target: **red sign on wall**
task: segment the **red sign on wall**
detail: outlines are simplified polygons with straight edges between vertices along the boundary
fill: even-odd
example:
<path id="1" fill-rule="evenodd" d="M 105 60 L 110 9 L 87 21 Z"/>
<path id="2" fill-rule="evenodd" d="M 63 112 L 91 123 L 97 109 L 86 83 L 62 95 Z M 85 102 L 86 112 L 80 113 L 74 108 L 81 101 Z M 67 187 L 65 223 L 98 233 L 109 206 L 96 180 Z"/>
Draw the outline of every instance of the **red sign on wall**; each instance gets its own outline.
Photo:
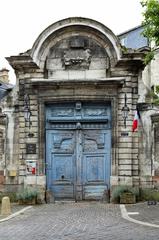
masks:
<path id="1" fill-rule="evenodd" d="M 37 166 L 36 165 L 36 160 L 26 160 L 26 171 L 27 175 L 36 175 Z"/>

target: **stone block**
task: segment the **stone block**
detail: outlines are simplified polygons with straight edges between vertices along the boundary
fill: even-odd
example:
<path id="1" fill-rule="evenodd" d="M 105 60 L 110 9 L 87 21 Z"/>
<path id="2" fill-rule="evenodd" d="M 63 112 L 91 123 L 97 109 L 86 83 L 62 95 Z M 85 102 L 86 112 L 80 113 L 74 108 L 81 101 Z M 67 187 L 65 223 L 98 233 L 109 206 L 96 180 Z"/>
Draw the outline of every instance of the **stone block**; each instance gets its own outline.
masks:
<path id="1" fill-rule="evenodd" d="M 69 72 L 67 71 L 61 70 L 57 70 L 55 71 L 49 71 L 48 76 L 50 77 L 48 78 L 57 79 L 61 79 L 59 80 L 64 79 L 69 79 Z"/>
<path id="2" fill-rule="evenodd" d="M 105 71 L 106 67 L 106 65 L 107 61 L 106 63 L 106 58 L 99 58 L 101 59 L 97 58 L 92 58 L 91 61 L 89 68 L 91 70 L 96 70 L 94 69 L 98 70 L 97 69 L 99 70 L 104 69 Z"/>
<path id="3" fill-rule="evenodd" d="M 138 170 L 139 169 L 139 165 L 137 164 L 136 166 L 134 163 L 132 169 L 134 170 Z"/>
<path id="4" fill-rule="evenodd" d="M 68 71 L 68 74 L 69 80 L 74 79 L 85 79 L 86 78 L 85 74 L 85 70 L 81 71 L 83 70 L 79 71 L 75 71 L 71 70 L 72 71 Z"/>
<path id="5" fill-rule="evenodd" d="M 25 138 L 25 132 L 21 133 L 19 133 L 19 138 Z"/>
<path id="6" fill-rule="evenodd" d="M 33 105 L 37 105 L 37 100 L 30 100 L 30 106 Z"/>
<path id="7" fill-rule="evenodd" d="M 132 158 L 132 163 L 136 165 L 140 163 L 139 162 L 138 155 L 135 155 L 137 156 Z"/>
<path id="8" fill-rule="evenodd" d="M 44 176 L 35 176 L 29 175 L 25 177 L 24 182 L 25 186 L 30 185 L 38 185 L 36 186 L 41 187 L 45 188 L 46 184 L 46 176 L 42 175 Z"/>
<path id="9" fill-rule="evenodd" d="M 132 179 L 133 181 L 132 177 L 125 176 L 121 177 L 123 176 L 118 177 L 120 178 L 120 185 L 125 185 L 132 186 Z"/>
<path id="10" fill-rule="evenodd" d="M 38 116 L 38 112 L 33 110 L 31 112 L 32 116 Z"/>
<path id="11" fill-rule="evenodd" d="M 49 203 L 55 203 L 55 199 L 53 193 L 51 191 L 47 190 L 46 193 L 46 202 Z"/>
<path id="12" fill-rule="evenodd" d="M 9 197 L 4 197 L 2 198 L 1 213 L 2 216 L 7 216 L 11 214 L 11 206 Z"/>
<path id="13" fill-rule="evenodd" d="M 128 153 L 129 154 L 132 152 L 132 148 L 119 148 L 118 152 L 120 153 L 118 154 L 124 154 L 122 153 L 127 154 Z"/>
<path id="14" fill-rule="evenodd" d="M 119 148 L 126 148 L 130 149 L 132 147 L 132 143 L 130 142 L 122 142 L 118 144 Z"/>
<path id="15" fill-rule="evenodd" d="M 19 128 L 24 128 L 25 126 L 25 121 L 21 122 L 19 122 Z"/>
<path id="16" fill-rule="evenodd" d="M 85 78 L 88 79 L 104 78 L 106 77 L 106 70 L 104 69 L 100 70 L 86 70 L 85 74 L 86 74 Z"/>
<path id="17" fill-rule="evenodd" d="M 28 127 L 25 128 L 25 131 L 28 133 L 38 133 L 38 126 L 35 127 L 31 126 L 30 128 Z"/>
<path id="18" fill-rule="evenodd" d="M 123 122 L 123 118 L 120 114 L 120 119 L 118 119 L 118 126 L 123 126 L 124 120 Z M 126 124 L 127 127 L 129 127 L 131 126 L 131 131 L 132 129 L 132 119 L 130 120 L 131 119 L 127 119 Z M 125 131 L 127 131 L 127 128 L 126 129 L 124 128 Z"/>
<path id="19" fill-rule="evenodd" d="M 19 170 L 19 176 L 25 176 L 26 174 L 26 170 Z"/>
<path id="20" fill-rule="evenodd" d="M 95 89 L 91 89 L 91 88 L 88 90 L 87 88 L 79 87 L 75 89 L 74 92 L 75 96 L 79 95 L 82 96 L 87 95 L 89 91 L 89 97 L 90 96 L 96 96 L 97 92 Z"/>
<path id="21" fill-rule="evenodd" d="M 125 101 L 125 99 L 124 98 L 120 98 L 118 103 L 122 105 L 124 105 Z M 132 104 L 132 99 L 128 98 L 130 99 L 127 99 L 127 104 Z"/>
<path id="22" fill-rule="evenodd" d="M 120 99 L 125 99 L 125 92 L 124 94 L 123 92 L 119 94 L 118 97 Z M 127 100 L 132 98 L 132 93 L 127 93 L 126 96 L 127 96 Z"/>
<path id="23" fill-rule="evenodd" d="M 126 129 L 125 131 L 124 121 L 122 120 L 119 127 L 118 128 L 118 132 L 119 130 L 122 134 L 124 132 L 128 133 L 128 137 L 129 136 L 133 135 L 131 134 L 132 128 L 132 122 L 131 120 L 131 124 L 128 125 L 126 122 Z"/>
<path id="24" fill-rule="evenodd" d="M 25 139 L 24 138 L 20 138 L 19 140 L 19 144 L 25 144 Z"/>
<path id="25" fill-rule="evenodd" d="M 130 153 L 119 153 L 118 155 L 119 159 L 132 159 L 132 154 Z"/>
<path id="26" fill-rule="evenodd" d="M 128 165 L 131 165 L 132 164 L 132 160 L 130 159 L 120 159 L 119 161 L 119 165 L 124 165 L 122 164 L 126 165 L 124 164 Z"/>
<path id="27" fill-rule="evenodd" d="M 139 176 L 134 176 L 133 178 L 132 176 L 133 186 L 139 186 L 140 184 L 140 180 Z"/>
<path id="28" fill-rule="evenodd" d="M 36 122 L 32 122 L 32 127 L 38 127 L 39 124 L 37 120 Z"/>
<path id="29" fill-rule="evenodd" d="M 35 121 L 36 123 L 38 120 L 38 116 L 31 116 L 30 121 L 33 122 Z"/>
<path id="30" fill-rule="evenodd" d="M 52 71 L 51 70 L 53 69 L 64 70 L 64 67 L 62 65 L 61 58 L 51 58 L 53 59 L 48 58 L 47 62 L 47 66 L 46 66 L 48 70 Z"/>
<path id="31" fill-rule="evenodd" d="M 108 190 L 104 190 L 102 198 L 102 202 L 105 203 L 109 203 L 110 201 L 110 191 Z"/>
<path id="32" fill-rule="evenodd" d="M 0 184 L 4 184 L 5 180 L 5 179 L 4 175 L 0 175 Z"/>
<path id="33" fill-rule="evenodd" d="M 38 189 L 37 199 L 36 200 L 37 204 L 41 204 L 45 203 L 45 191 L 41 189 Z"/>
<path id="34" fill-rule="evenodd" d="M 119 181 L 118 176 L 110 176 L 110 184 L 111 186 L 115 186 L 118 185 Z"/>
<path id="35" fill-rule="evenodd" d="M 132 171 L 130 170 L 125 170 L 121 169 L 120 171 L 119 169 L 119 176 L 131 176 L 132 175 Z"/>
<path id="36" fill-rule="evenodd" d="M 122 144 L 128 143 L 132 143 L 132 138 L 128 136 L 125 137 L 119 136 L 118 141 L 120 143 L 124 143 Z"/>
<path id="37" fill-rule="evenodd" d="M 33 111 L 37 111 L 38 109 L 38 105 L 37 104 L 35 105 L 31 105 L 30 108 L 31 112 L 33 109 Z"/>
<path id="38" fill-rule="evenodd" d="M 132 175 L 134 176 L 138 176 L 139 172 L 139 170 L 132 170 Z"/>
<path id="39" fill-rule="evenodd" d="M 131 164 L 129 165 L 124 164 L 126 165 L 119 165 L 119 170 L 131 170 L 132 169 L 132 165 Z"/>
<path id="40" fill-rule="evenodd" d="M 19 133 L 25 133 L 25 127 L 19 127 Z"/>
<path id="41" fill-rule="evenodd" d="M 30 100 L 37 100 L 37 96 L 36 95 L 32 95 L 30 94 L 29 96 Z"/>
<path id="42" fill-rule="evenodd" d="M 24 113 L 23 116 L 19 117 L 19 122 L 25 122 Z"/>

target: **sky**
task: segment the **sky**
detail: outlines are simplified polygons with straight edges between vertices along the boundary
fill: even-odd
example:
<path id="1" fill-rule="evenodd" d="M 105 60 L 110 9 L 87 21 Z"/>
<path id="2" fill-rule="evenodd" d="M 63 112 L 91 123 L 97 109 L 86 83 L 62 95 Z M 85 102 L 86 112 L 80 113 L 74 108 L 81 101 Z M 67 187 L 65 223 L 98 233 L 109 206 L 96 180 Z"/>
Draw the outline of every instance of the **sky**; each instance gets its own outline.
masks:
<path id="1" fill-rule="evenodd" d="M 9 73 L 11 83 L 15 83 L 15 77 L 14 72 L 10 66 L 5 58 L 13 55 L 17 55 L 31 48 L 34 42 L 41 32 L 50 25 L 55 22 L 68 17 L 84 17 L 93 19 L 98 21 L 102 23 L 112 30 L 116 35 L 141 24 L 142 20 L 142 8 L 140 2 L 142 0 L 0 0 L 0 65 L 0 69 L 4 68 L 4 67 L 11 71 Z"/>

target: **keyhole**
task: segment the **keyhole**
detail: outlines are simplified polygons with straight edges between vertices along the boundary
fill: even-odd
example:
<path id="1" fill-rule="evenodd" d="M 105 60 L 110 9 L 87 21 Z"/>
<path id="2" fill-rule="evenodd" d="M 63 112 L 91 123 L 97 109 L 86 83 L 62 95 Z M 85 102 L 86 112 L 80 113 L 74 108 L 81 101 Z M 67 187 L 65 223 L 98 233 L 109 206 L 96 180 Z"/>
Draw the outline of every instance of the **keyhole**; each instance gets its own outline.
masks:
<path id="1" fill-rule="evenodd" d="M 64 175 L 63 176 L 62 174 L 61 179 L 64 180 Z"/>

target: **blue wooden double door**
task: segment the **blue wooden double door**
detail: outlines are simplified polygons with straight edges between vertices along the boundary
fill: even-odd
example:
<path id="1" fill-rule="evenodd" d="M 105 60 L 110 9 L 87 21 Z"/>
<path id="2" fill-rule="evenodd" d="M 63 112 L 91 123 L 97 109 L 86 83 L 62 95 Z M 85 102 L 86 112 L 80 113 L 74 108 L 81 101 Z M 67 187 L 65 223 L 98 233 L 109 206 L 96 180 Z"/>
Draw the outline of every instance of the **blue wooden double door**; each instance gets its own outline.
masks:
<path id="1" fill-rule="evenodd" d="M 47 185 L 47 189 L 53 192 L 55 199 L 99 199 L 102 197 L 104 190 L 109 189 L 109 185 L 111 160 L 111 123 L 110 104 L 106 103 L 96 103 L 74 102 L 76 103 L 55 104 L 46 106 L 46 165 Z"/>

